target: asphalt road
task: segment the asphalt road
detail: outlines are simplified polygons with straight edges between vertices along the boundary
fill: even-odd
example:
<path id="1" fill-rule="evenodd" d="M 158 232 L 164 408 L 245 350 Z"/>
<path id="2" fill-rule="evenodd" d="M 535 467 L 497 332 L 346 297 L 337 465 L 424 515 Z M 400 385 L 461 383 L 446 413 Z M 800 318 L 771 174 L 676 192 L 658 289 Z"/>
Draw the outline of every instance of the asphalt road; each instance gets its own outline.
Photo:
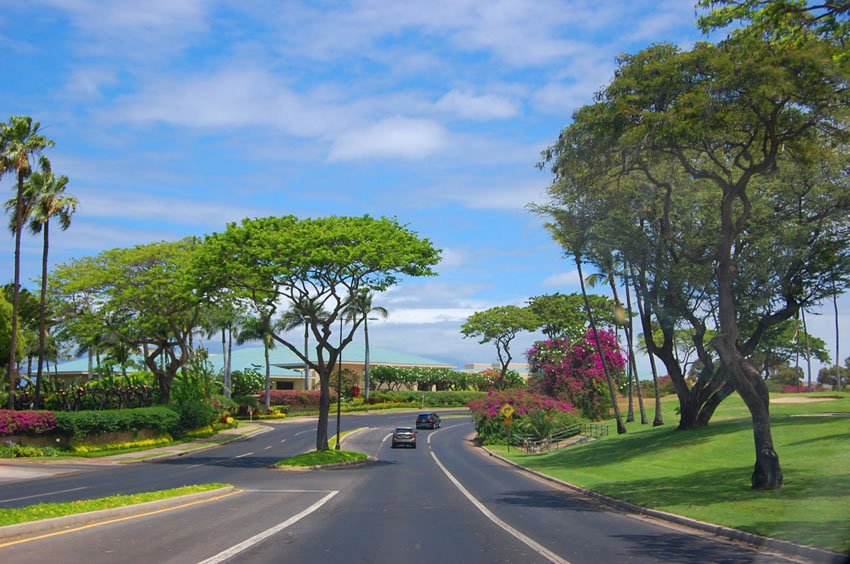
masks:
<path id="1" fill-rule="evenodd" d="M 205 482 L 228 482 L 238 487 L 238 493 L 183 507 L 96 525 L 0 547 L 0 562 L 7 564 L 41 562 L 61 563 L 168 562 L 418 563 L 655 562 L 780 562 L 776 555 L 623 514 L 506 465 L 470 443 L 473 426 L 469 417 L 443 418 L 443 429 L 419 431 L 417 449 L 391 449 L 387 438 L 395 426 L 413 424 L 411 413 L 344 417 L 343 429 L 369 427 L 347 438 L 344 448 L 366 452 L 378 460 L 367 465 L 307 472 L 277 471 L 268 467 L 281 458 L 312 449 L 315 442 L 315 420 L 270 425 L 270 431 L 213 449 L 159 462 L 116 466 L 72 465 L 60 476 L 0 484 L 0 506 L 9 507 L 160 489 Z"/>

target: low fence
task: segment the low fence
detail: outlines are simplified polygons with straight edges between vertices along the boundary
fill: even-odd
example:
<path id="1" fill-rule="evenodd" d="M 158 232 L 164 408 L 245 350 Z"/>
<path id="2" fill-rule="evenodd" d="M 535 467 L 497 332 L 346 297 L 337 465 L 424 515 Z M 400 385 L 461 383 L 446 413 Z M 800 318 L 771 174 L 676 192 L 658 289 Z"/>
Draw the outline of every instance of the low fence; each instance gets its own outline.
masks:
<path id="1" fill-rule="evenodd" d="M 535 438 L 531 436 L 517 434 L 512 437 L 511 444 L 518 447 L 528 453 L 544 452 L 559 448 L 578 441 L 573 441 L 573 437 L 600 438 L 608 435 L 608 426 L 604 424 L 597 424 L 593 423 L 587 424 L 584 423 L 571 425 L 544 438 Z"/>

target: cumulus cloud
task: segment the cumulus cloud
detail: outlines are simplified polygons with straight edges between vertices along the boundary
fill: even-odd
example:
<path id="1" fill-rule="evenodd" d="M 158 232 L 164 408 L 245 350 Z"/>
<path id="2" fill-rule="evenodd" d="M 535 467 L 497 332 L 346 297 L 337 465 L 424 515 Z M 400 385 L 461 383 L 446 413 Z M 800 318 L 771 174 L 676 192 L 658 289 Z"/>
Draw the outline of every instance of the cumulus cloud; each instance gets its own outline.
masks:
<path id="1" fill-rule="evenodd" d="M 394 117 L 381 120 L 367 127 L 348 131 L 338 136 L 333 142 L 329 157 L 329 161 L 345 161 L 372 158 L 394 158 L 419 159 L 432 155 L 445 145 L 448 135 L 444 127 L 432 120 L 401 117 Z"/>
<path id="2" fill-rule="evenodd" d="M 493 94 L 477 95 L 464 91 L 452 90 L 439 99 L 436 104 L 437 109 L 454 114 L 460 117 L 483 120 L 492 119 L 505 119 L 515 116 L 518 112 L 517 103 L 507 98 Z"/>
<path id="3" fill-rule="evenodd" d="M 577 271 L 572 271 L 554 274 L 545 278 L 541 284 L 544 287 L 555 287 L 574 286 L 580 284 L 580 279 Z"/>

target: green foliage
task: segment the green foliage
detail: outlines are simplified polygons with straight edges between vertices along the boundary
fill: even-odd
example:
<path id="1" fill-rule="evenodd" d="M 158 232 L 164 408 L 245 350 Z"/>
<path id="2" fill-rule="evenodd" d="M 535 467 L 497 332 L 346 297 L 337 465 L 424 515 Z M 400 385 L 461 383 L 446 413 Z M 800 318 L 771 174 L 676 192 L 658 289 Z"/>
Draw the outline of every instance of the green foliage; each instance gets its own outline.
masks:
<path id="1" fill-rule="evenodd" d="M 171 399 L 176 404 L 199 401 L 211 403 L 222 391 L 222 385 L 219 374 L 215 372 L 211 363 L 202 355 L 193 355 L 183 370 L 175 376 L 171 393 Z"/>
<path id="2" fill-rule="evenodd" d="M 484 392 L 472 391 L 438 391 L 426 392 L 414 390 L 410 391 L 375 391 L 370 394 L 370 403 L 378 404 L 383 403 L 408 405 L 416 407 L 426 407 L 466 407 L 470 401 L 484 397 Z"/>
<path id="3" fill-rule="evenodd" d="M 514 423 L 513 433 L 526 436 L 533 440 L 538 440 L 547 438 L 571 426 L 582 423 L 583 419 L 579 415 L 575 413 L 553 410 L 538 409 L 530 411 L 525 415 L 517 418 Z"/>
<path id="4" fill-rule="evenodd" d="M 235 396 L 245 396 L 253 394 L 258 394 L 264 390 L 265 382 L 265 376 L 257 369 L 253 368 L 249 368 L 244 370 L 234 370 L 231 375 L 232 381 L 232 394 Z"/>
<path id="5" fill-rule="evenodd" d="M 565 337 L 575 340 L 583 336 L 588 326 L 588 319 L 583 297 L 578 293 L 564 294 L 558 293 L 533 297 L 528 300 L 528 308 L 535 314 L 542 332 L 550 339 Z M 588 298 L 597 326 L 614 326 L 614 301 L 601 295 L 589 294 Z"/>
<path id="6" fill-rule="evenodd" d="M 158 406 L 138 409 L 106 410 L 90 410 L 74 412 L 56 412 L 57 430 L 62 433 L 72 436 L 77 439 L 90 435 L 96 435 L 111 432 L 136 431 L 143 429 L 149 429 L 157 433 L 172 433 L 178 431 L 181 417 L 176 411 L 168 407 Z"/>
<path id="7" fill-rule="evenodd" d="M 41 446 L 18 445 L 16 444 L 4 444 L 0 446 L 0 459 L 5 458 L 23 458 L 46 457 L 56 457 L 65 453 L 61 450 L 50 446 L 39 447 Z"/>
<path id="8" fill-rule="evenodd" d="M 500 372 L 495 370 L 488 370 L 478 373 L 473 373 L 444 368 L 412 367 L 399 367 L 379 365 L 370 368 L 370 378 L 374 388 L 399 391 L 404 388 L 430 390 L 435 387 L 438 391 L 448 390 L 453 391 L 475 390 L 484 391 L 495 387 L 500 376 Z M 509 370 L 504 377 L 503 387 L 507 388 L 524 387 L 525 383 L 521 376 L 515 371 Z"/>
<path id="9" fill-rule="evenodd" d="M 189 400 L 177 404 L 177 408 L 179 415 L 179 424 L 173 433 L 175 437 L 184 436 L 186 432 L 211 425 L 219 419 L 218 410 L 211 405 L 205 402 L 197 400 Z"/>

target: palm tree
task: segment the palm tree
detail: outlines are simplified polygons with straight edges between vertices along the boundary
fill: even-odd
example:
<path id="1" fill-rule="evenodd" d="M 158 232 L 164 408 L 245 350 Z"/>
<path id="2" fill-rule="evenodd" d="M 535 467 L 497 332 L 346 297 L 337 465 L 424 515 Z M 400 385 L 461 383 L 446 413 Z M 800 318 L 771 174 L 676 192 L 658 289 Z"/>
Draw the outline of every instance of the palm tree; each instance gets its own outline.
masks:
<path id="1" fill-rule="evenodd" d="M 385 319 L 389 316 L 388 312 L 384 307 L 372 305 L 374 294 L 365 288 L 359 292 L 351 302 L 344 312 L 348 320 L 353 321 L 360 317 L 363 318 L 365 349 L 364 374 L 365 400 L 368 402 L 370 389 L 369 370 L 370 350 L 368 332 L 368 322 L 370 314 L 375 314 Z M 370 319 L 377 320 L 377 316 Z"/>
<path id="2" fill-rule="evenodd" d="M 0 176 L 5 173 L 15 171 L 17 179 L 15 214 L 15 241 L 14 274 L 11 328 L 9 369 L 9 389 L 8 408 L 14 410 L 14 391 L 18 369 L 16 356 L 18 315 L 20 284 L 20 253 L 22 229 L 26 218 L 24 214 L 24 181 L 31 171 L 31 160 L 46 148 L 54 145 L 53 141 L 48 139 L 39 133 L 40 123 L 27 116 L 12 116 L 7 123 L 3 125 L 0 135 L 2 152 L 0 156 Z"/>
<path id="3" fill-rule="evenodd" d="M 271 328 L 270 315 L 266 314 L 262 314 L 256 317 L 250 316 L 242 321 L 241 326 L 236 338 L 236 343 L 239 347 L 249 341 L 261 340 L 264 346 L 265 368 L 265 410 L 267 414 L 270 410 L 270 390 L 271 386 L 270 359 L 269 350 L 275 347 Z"/>
<path id="4" fill-rule="evenodd" d="M 308 356 L 309 333 L 310 321 L 321 319 L 327 316 L 327 312 L 323 309 L 321 304 L 314 299 L 306 298 L 300 308 L 294 305 L 284 312 L 281 318 L 276 326 L 282 331 L 289 331 L 303 325 L 304 329 L 304 389 L 309 391 L 309 365 Z"/>
<path id="5" fill-rule="evenodd" d="M 26 184 L 27 199 L 33 202 L 29 224 L 30 233 L 37 234 L 43 231 L 43 249 L 38 342 L 38 361 L 35 392 L 34 396 L 35 406 L 39 405 L 45 348 L 46 332 L 46 306 L 47 274 L 49 243 L 49 224 L 51 219 L 58 218 L 60 227 L 63 231 L 70 227 L 72 214 L 76 211 L 77 199 L 64 193 L 69 180 L 67 176 L 56 177 L 51 170 L 50 163 L 46 157 L 40 157 L 41 171 L 32 173 Z"/>

